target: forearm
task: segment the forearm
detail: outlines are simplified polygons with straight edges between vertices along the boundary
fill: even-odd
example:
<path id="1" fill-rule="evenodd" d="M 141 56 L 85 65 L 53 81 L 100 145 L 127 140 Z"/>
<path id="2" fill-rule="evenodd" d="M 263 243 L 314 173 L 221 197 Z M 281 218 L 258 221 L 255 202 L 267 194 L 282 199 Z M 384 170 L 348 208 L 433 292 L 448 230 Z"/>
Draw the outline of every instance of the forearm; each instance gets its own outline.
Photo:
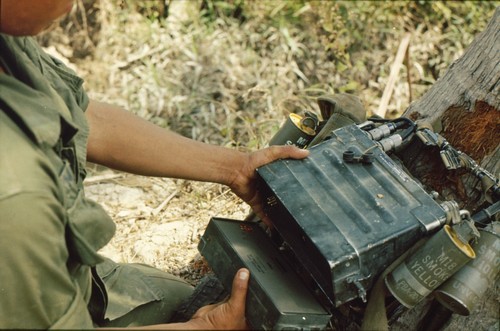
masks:
<path id="1" fill-rule="evenodd" d="M 157 126 L 139 117 L 114 106 L 102 103 L 91 101 L 86 113 L 90 128 L 90 133 L 88 145 L 88 160 L 115 169 L 142 175 L 179 178 L 230 184 L 246 161 L 246 154 L 226 148 L 206 144 L 189 139 Z"/>

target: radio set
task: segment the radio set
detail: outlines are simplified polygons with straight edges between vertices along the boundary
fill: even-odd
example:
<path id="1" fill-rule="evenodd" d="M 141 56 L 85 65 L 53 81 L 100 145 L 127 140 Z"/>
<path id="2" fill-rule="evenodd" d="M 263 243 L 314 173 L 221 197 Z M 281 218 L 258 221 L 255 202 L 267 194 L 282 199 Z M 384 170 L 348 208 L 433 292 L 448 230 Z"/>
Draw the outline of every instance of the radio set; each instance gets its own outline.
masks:
<path id="1" fill-rule="evenodd" d="M 301 160 L 279 160 L 257 169 L 260 182 L 259 190 L 266 202 L 266 212 L 274 225 L 270 229 L 258 220 L 246 221 L 212 218 L 198 246 L 199 250 L 222 283 L 229 289 L 236 270 L 245 266 L 251 273 L 247 302 L 247 319 L 253 329 L 276 330 L 320 330 L 326 328 L 336 311 L 353 302 L 365 302 L 376 280 L 383 274 L 384 285 L 401 306 L 411 308 L 432 292 L 442 305 L 460 314 L 468 314 L 472 306 L 497 276 L 500 245 L 497 222 L 493 221 L 500 211 L 498 179 L 477 165 L 470 157 L 454 149 L 444 138 L 427 128 L 417 128 L 416 124 L 405 118 L 390 120 L 377 119 L 344 121 L 340 127 L 331 121 L 341 122 L 351 115 L 334 112 L 323 122 L 310 112 L 303 116 L 292 113 L 270 144 L 294 144 L 310 150 L 310 156 Z M 405 147 L 416 136 L 425 144 L 437 147 L 447 168 L 464 167 L 489 184 L 487 193 L 492 202 L 490 207 L 473 217 L 452 201 L 439 201 L 435 194 L 427 192 L 405 169 L 403 165 L 391 152 Z M 319 100 L 323 118 L 328 110 L 328 98 Z"/>

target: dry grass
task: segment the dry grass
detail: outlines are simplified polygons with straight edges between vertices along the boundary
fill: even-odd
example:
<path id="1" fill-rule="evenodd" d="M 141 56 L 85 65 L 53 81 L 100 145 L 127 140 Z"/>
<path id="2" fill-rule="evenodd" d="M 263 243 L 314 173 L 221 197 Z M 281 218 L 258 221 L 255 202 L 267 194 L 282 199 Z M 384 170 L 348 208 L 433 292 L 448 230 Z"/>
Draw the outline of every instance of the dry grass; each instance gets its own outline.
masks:
<path id="1" fill-rule="evenodd" d="M 151 19 L 134 8 L 147 2 L 101 0 L 95 3 L 79 0 L 77 11 L 55 30 L 40 38 L 43 43 L 54 45 L 53 51 L 72 60 L 76 69 L 85 79 L 89 95 L 95 99 L 117 104 L 155 123 L 197 140 L 244 150 L 253 150 L 264 147 L 289 112 L 318 111 L 315 99 L 320 94 L 345 92 L 359 95 L 369 113 L 377 109 L 401 40 L 408 31 L 411 35 L 409 61 L 401 69 L 395 83 L 387 114 L 390 118 L 401 114 L 410 104 L 410 89 L 414 100 L 423 94 L 474 38 L 473 31 L 481 31 L 481 26 L 464 28 L 460 14 L 455 14 L 441 2 L 426 3 L 443 16 L 444 22 L 434 22 L 427 17 L 417 17 L 412 2 L 353 2 L 249 1 L 244 3 L 245 20 L 222 14 L 208 17 L 200 15 L 200 1 L 171 1 L 170 14 L 166 20 Z M 146 262 L 175 273 L 185 275 L 190 272 L 184 265 L 196 255 L 196 242 L 210 216 L 243 217 L 248 210 L 224 188 L 217 185 L 158 179 L 147 179 L 124 176 L 103 181 L 106 185 L 87 184 L 89 195 L 101 201 L 117 221 L 118 233 L 106 252 L 123 261 Z M 178 221 L 187 221 L 188 231 L 167 226 Z M 155 236 L 158 231 L 177 233 L 172 240 Z M 91 168 L 90 177 L 101 174 L 95 169 Z M 132 198 L 119 200 L 120 194 Z M 342 16 L 341 8 L 348 9 Z"/>
<path id="2" fill-rule="evenodd" d="M 245 8 L 249 14 L 244 22 L 222 15 L 209 20 L 200 15 L 200 1 L 171 1 L 170 16 L 165 20 L 152 19 L 138 13 L 133 3 L 155 3 L 151 1 L 142 2 L 101 0 L 94 6 L 92 18 L 85 18 L 83 11 L 86 1 L 80 0 L 77 12 L 66 29 L 71 31 L 79 55 L 93 55 L 85 58 L 76 58 L 78 71 L 86 78 L 86 86 L 91 96 L 98 99 L 116 103 L 154 122 L 197 140 L 246 149 L 256 149 L 264 146 L 288 113 L 317 109 L 315 99 L 319 94 L 345 92 L 359 95 L 369 113 L 377 109 L 399 44 L 406 32 L 411 33 L 409 63 L 400 70 L 388 108 L 388 117 L 400 115 L 410 103 L 410 88 L 414 99 L 419 97 L 454 59 L 458 58 L 473 37 L 470 33 L 444 33 L 442 28 L 424 20 L 417 21 L 405 3 L 372 5 L 365 10 L 352 6 L 347 18 L 353 22 L 370 24 L 370 14 L 392 21 L 379 31 L 371 31 L 369 26 L 359 31 L 352 30 L 356 25 L 334 27 L 342 30 L 337 34 L 333 44 L 325 44 L 325 24 L 329 18 L 340 21 L 342 17 L 321 16 L 325 10 L 334 12 L 340 7 L 320 1 L 311 1 L 303 5 L 297 1 L 249 2 Z M 57 50 L 69 57 L 74 54 L 67 46 L 71 41 L 60 34 L 54 35 Z M 354 39 L 362 42 L 358 49 L 347 53 L 345 45 L 354 44 Z M 287 7 L 296 10 L 292 15 L 285 16 Z M 296 21 L 286 24 L 281 22 L 290 18 Z M 397 17 L 390 11 L 402 10 Z M 370 8 L 376 8 L 376 13 L 369 13 Z M 366 37 L 355 35 L 364 32 Z"/>

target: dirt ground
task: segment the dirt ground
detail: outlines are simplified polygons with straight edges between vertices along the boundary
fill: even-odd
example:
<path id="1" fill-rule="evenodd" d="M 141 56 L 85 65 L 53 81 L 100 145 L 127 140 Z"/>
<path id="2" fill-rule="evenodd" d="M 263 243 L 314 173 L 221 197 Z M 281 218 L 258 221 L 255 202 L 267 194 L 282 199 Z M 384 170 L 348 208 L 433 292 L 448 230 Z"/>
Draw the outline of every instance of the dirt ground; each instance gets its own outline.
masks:
<path id="1" fill-rule="evenodd" d="M 195 286 L 207 270 L 197 249 L 198 242 L 207 224 L 211 217 L 223 217 L 241 220 L 248 216 L 249 208 L 237 198 L 226 188 L 219 185 L 170 179 L 144 177 L 100 169 L 90 164 L 89 176 L 85 182 L 87 197 L 99 201 L 114 219 L 117 226 L 116 234 L 112 241 L 101 250 L 102 254 L 119 262 L 146 263 L 181 277 Z M 469 317 L 453 315 L 449 323 L 443 330 L 451 331 L 460 330 L 481 330 L 494 331 L 499 330 L 499 304 L 500 300 L 499 281 L 490 289 Z M 391 330 L 418 330 L 418 322 L 430 307 L 427 300 L 414 309 L 405 313 L 391 326 Z"/>
<path id="2" fill-rule="evenodd" d="M 278 30 L 269 28 L 262 33 L 254 33 L 250 24 L 244 29 L 230 25 L 217 33 L 199 32 L 196 21 L 187 28 L 173 20 L 174 9 L 167 29 L 156 23 L 143 27 L 143 18 L 133 15 L 127 18 L 129 28 L 115 27 L 110 23 L 126 19 L 119 15 L 108 15 L 103 21 L 102 38 L 89 64 L 84 61 L 73 66 L 86 78 L 92 97 L 119 104 L 146 118 L 196 139 L 225 145 L 255 149 L 284 117 L 285 110 L 291 112 L 313 103 L 311 95 L 302 94 L 308 85 L 307 75 L 323 82 L 328 80 L 331 86 L 349 86 L 349 82 L 338 74 L 332 75 L 337 69 L 327 61 L 316 67 L 321 51 L 298 31 Z M 146 263 L 183 278 L 195 285 L 206 270 L 197 249 L 198 242 L 211 217 L 222 217 L 242 220 L 248 215 L 249 209 L 225 187 L 215 184 L 136 176 L 99 168 L 89 163 L 89 172 L 85 184 L 87 196 L 101 203 L 117 224 L 116 236 L 100 253 L 118 262 Z M 388 71 L 399 43 L 399 36 L 394 36 L 382 50 L 372 50 L 358 60 L 382 70 L 377 77 L 368 79 L 364 76 L 374 69 L 353 69 L 353 80 L 369 82 L 359 92 L 367 109 L 374 109 L 385 85 Z M 453 316 L 445 331 L 463 330 L 500 330 L 500 294 L 498 280 L 478 305 L 470 317 Z M 443 46 L 443 37 L 431 29 L 422 34 L 416 32 L 412 46 L 413 93 L 421 93 L 434 81 L 423 73 L 423 66 L 437 58 L 428 59 L 434 48 Z M 391 330 L 417 330 L 417 321 L 427 312 L 426 302 L 406 313 L 392 325 Z M 389 110 L 396 114 L 407 107 L 409 87 L 403 74 L 395 88 Z M 65 54 L 64 39 L 53 42 L 58 48 L 53 51 L 59 58 Z M 255 51 L 249 52 L 244 43 L 259 45 L 261 54 Z M 444 46 L 445 51 L 456 56 L 463 50 Z M 101 5 L 103 10 L 112 2 L 102 0 Z M 240 127 L 224 127 L 228 123 L 239 123 Z M 94 42 L 84 35 L 82 44 Z M 175 1 L 174 4 L 185 5 L 189 1 Z M 451 61 L 439 65 L 446 69 Z M 68 58 L 73 55 L 73 50 L 68 50 Z M 238 145 L 244 139 L 247 146 Z"/>
<path id="3" fill-rule="evenodd" d="M 100 252 L 118 262 L 137 263 L 146 263 L 183 278 L 195 285 L 200 278 L 202 271 L 196 263 L 200 261 L 197 245 L 202 234 L 211 217 L 224 217 L 242 220 L 248 214 L 249 208 L 235 197 L 228 189 L 216 184 L 157 178 L 151 178 L 115 172 L 107 170 L 88 177 L 85 183 L 88 197 L 100 202 L 115 221 L 117 227 L 115 238 Z"/>

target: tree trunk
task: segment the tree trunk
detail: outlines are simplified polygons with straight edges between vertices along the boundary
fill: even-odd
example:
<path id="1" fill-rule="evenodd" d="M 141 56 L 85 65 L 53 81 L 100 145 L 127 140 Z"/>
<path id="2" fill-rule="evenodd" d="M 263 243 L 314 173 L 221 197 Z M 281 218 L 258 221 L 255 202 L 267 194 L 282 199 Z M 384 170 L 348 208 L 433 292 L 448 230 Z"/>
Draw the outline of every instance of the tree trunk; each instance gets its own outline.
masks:
<path id="1" fill-rule="evenodd" d="M 500 6 L 495 12 L 485 31 L 478 35 L 460 59 L 453 63 L 448 70 L 420 100 L 414 103 L 403 114 L 419 123 L 424 122 L 431 123 L 455 148 L 467 154 L 491 173 L 498 177 L 500 165 L 500 13 Z M 416 142 L 401 154 L 410 172 L 426 186 L 438 192 L 443 198 L 456 200 L 461 207 L 473 212 L 481 207 L 485 203 L 479 181 L 473 176 L 463 171 L 447 171 L 440 160 L 438 151 Z M 498 330 L 500 306 L 499 283 L 492 284 L 482 301 L 477 303 L 474 312 L 468 317 L 453 315 L 444 330 Z M 417 330 L 417 321 L 428 311 L 432 298 L 403 315 L 391 328 L 395 330 Z"/>

